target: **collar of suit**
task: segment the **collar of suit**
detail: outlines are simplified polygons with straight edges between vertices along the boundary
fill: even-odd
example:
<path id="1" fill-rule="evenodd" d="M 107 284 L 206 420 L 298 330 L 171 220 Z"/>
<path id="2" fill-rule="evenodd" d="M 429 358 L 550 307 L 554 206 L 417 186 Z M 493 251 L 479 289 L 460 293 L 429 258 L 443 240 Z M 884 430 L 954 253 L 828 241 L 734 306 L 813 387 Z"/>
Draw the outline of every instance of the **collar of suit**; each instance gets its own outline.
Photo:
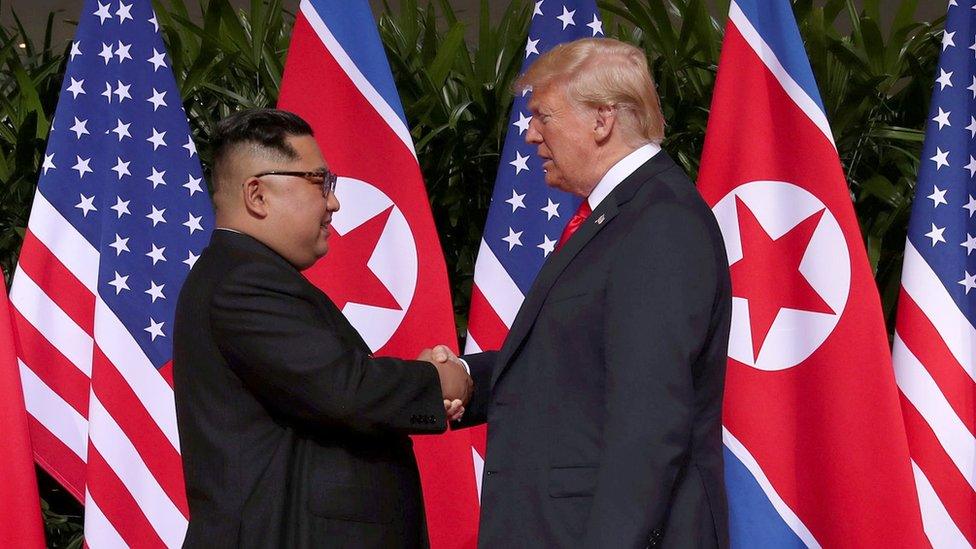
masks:
<path id="1" fill-rule="evenodd" d="M 649 143 L 636 149 L 613 165 L 594 188 L 586 199 L 591 209 L 595 211 L 602 201 L 622 182 L 644 164 L 660 152 L 661 148 L 657 144 Z"/>
<path id="2" fill-rule="evenodd" d="M 651 152 L 649 156 L 631 172 L 625 173 L 623 179 L 602 199 L 587 219 L 560 250 L 550 255 L 537 276 L 516 317 L 498 357 L 491 381 L 493 387 L 508 366 L 511 359 L 529 332 L 536 319 L 549 292 L 559 276 L 590 240 L 611 223 L 622 207 L 634 197 L 639 189 L 652 178 L 668 169 L 676 166 L 673 160 L 658 147 L 656 151 L 652 148 L 641 153 L 636 158 Z M 631 160 L 635 160 L 629 155 L 620 162 Z"/>

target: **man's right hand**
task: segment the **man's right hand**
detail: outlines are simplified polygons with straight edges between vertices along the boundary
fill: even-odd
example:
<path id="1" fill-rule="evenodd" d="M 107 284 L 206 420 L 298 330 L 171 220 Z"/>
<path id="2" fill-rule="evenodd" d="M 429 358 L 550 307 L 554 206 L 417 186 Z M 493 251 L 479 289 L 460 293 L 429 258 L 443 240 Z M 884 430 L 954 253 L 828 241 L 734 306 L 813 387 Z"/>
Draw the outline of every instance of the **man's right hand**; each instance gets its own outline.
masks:
<path id="1" fill-rule="evenodd" d="M 439 345 L 430 350 L 422 353 L 420 359 L 430 361 L 437 370 L 444 400 L 461 400 L 464 405 L 469 402 L 473 391 L 473 381 L 455 354 L 447 346 Z"/>

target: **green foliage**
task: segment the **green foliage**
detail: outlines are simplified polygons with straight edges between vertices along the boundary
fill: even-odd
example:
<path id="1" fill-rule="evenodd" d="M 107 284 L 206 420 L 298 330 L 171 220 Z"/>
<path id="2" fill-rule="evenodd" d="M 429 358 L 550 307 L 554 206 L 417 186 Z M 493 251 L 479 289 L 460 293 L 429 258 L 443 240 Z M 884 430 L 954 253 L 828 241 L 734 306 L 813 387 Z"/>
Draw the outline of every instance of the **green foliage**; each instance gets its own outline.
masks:
<path id="1" fill-rule="evenodd" d="M 439 0 L 439 11 L 432 4 L 421 8 L 415 0 L 401 2 L 400 13 L 394 13 L 388 7 L 379 20 L 380 31 L 415 142 L 451 279 L 457 323 L 461 334 L 465 329 L 473 269 L 495 178 L 513 96 L 512 85 L 524 58 L 524 44 L 531 12 L 529 4 L 520 0 L 513 0 L 500 21 L 494 25 L 489 24 L 487 0 L 481 0 L 478 33 L 473 47 L 465 41 L 465 23 L 459 21 L 447 0 Z M 446 29 L 438 29 L 438 16 Z"/>
<path id="2" fill-rule="evenodd" d="M 648 62 L 658 87 L 664 117 L 667 122 L 665 148 L 682 165 L 692 178 L 696 178 L 704 139 L 722 36 L 722 32 L 719 22 L 709 15 L 705 0 L 619 0 L 599 2 L 606 19 L 605 26 L 609 35 L 642 47 L 648 53 Z"/>
<path id="3" fill-rule="evenodd" d="M 52 44 L 52 34 L 55 14 L 51 13 L 47 20 L 46 30 L 40 46 L 28 38 L 18 17 L 14 14 L 15 28 L 0 27 L 0 126 L 0 269 L 9 276 L 16 261 L 22 239 L 51 120 L 53 116 L 62 77 L 66 49 Z"/>
<path id="4" fill-rule="evenodd" d="M 54 549 L 81 549 L 83 545 L 83 509 L 72 496 L 66 493 L 55 480 L 38 468 L 38 477 L 39 491 L 42 497 L 41 504 L 47 547 Z"/>
<path id="5" fill-rule="evenodd" d="M 487 0 L 482 0 L 477 22 L 460 22 L 448 0 L 432 0 L 422 6 L 415 0 L 403 0 L 398 11 L 387 6 L 379 20 L 379 28 L 415 143 L 449 269 L 459 333 L 464 333 L 474 263 L 498 165 L 512 97 L 512 85 L 522 62 L 532 1 L 512 0 L 500 21 L 490 23 Z M 943 21 L 919 22 L 914 19 L 918 0 L 886 0 L 897 9 L 883 19 L 880 0 L 864 0 L 859 11 L 852 0 L 793 0 L 794 10 L 828 114 L 891 327 L 909 214 Z M 202 18 L 191 18 L 182 0 L 153 0 L 197 146 L 206 168 L 210 155 L 210 137 L 216 122 L 237 109 L 275 105 L 294 16 L 281 8 L 281 0 L 252 0 L 246 10 L 236 10 L 228 0 L 198 0 Z M 607 34 L 643 47 L 656 80 L 668 126 L 665 147 L 695 178 L 703 144 L 728 0 L 604 0 L 600 2 Z M 25 34 L 19 22 L 0 29 L 0 264 L 8 275 L 16 261 L 62 79 L 68 44 L 52 44 L 53 13 L 39 45 Z M 41 475 L 50 546 L 78 546 L 81 508 L 69 502 Z"/>
<path id="6" fill-rule="evenodd" d="M 889 328 L 893 329 L 895 307 L 900 285 L 901 264 L 929 100 L 934 83 L 943 19 L 930 23 L 915 22 L 913 17 L 919 0 L 900 0 L 888 29 L 882 29 L 879 0 L 865 0 L 863 10 L 858 12 L 850 0 L 830 0 L 822 7 L 814 7 L 811 0 L 798 0 L 795 9 L 828 114 L 837 146 L 849 183 L 870 259 L 882 297 Z M 845 15 L 851 29 L 850 34 L 838 34 L 839 21 Z"/>
<path id="7" fill-rule="evenodd" d="M 183 0 L 152 0 L 164 38 L 201 160 L 205 166 L 209 165 L 211 135 L 216 122 L 234 112 L 248 108 L 273 107 L 276 102 L 294 16 L 283 9 L 281 0 L 251 0 L 248 11 L 238 11 L 226 0 L 198 0 L 203 22 L 192 20 Z"/>

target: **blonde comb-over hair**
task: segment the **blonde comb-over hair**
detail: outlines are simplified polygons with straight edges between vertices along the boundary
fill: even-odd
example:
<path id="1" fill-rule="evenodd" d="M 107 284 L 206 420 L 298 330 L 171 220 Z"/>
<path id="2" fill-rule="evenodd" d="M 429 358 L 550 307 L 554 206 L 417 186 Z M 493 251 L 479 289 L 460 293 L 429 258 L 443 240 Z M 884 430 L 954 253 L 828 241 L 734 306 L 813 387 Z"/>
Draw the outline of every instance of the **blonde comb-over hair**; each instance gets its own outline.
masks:
<path id="1" fill-rule="evenodd" d="M 569 98 L 579 104 L 597 108 L 603 106 L 613 107 L 619 111 L 619 119 L 626 130 L 640 141 L 660 144 L 664 136 L 664 121 L 656 88 L 649 71 L 645 55 L 641 50 L 633 46 L 613 39 L 603 38 L 585 38 L 561 44 L 539 57 L 517 81 L 515 87 L 519 92 L 529 89 L 540 89 L 550 85 L 564 85 Z"/>

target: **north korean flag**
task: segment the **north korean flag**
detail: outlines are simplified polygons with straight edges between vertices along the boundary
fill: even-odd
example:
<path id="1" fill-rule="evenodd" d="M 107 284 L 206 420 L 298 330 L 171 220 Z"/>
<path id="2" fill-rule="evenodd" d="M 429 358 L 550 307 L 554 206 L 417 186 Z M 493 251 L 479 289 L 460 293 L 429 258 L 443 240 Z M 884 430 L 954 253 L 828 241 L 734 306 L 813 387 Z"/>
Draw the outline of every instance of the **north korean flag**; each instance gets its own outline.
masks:
<path id="1" fill-rule="evenodd" d="M 731 2 L 698 185 L 720 223 L 726 243 L 733 286 L 733 308 L 724 414 L 724 437 L 732 543 L 741 547 L 913 547 L 926 545 L 879 298 L 826 114 L 788 0 L 735 0 Z"/>

